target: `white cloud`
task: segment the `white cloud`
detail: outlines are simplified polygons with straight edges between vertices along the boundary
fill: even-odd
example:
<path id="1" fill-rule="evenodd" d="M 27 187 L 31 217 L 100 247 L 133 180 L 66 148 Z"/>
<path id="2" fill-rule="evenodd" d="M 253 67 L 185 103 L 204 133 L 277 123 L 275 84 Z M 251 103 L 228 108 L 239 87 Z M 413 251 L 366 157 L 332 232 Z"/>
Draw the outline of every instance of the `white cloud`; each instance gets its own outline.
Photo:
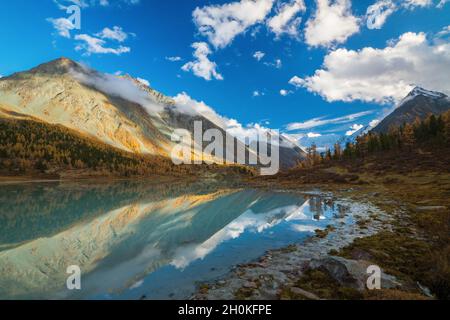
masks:
<path id="1" fill-rule="evenodd" d="M 203 78 L 208 81 L 214 78 L 218 80 L 224 80 L 221 74 L 217 72 L 217 66 L 215 62 L 210 61 L 208 57 L 211 53 L 211 51 L 207 43 L 203 42 L 197 42 L 192 44 L 192 46 L 195 50 L 193 55 L 196 59 L 195 61 L 189 62 L 182 66 L 182 70 L 187 72 L 191 71 L 197 76 Z"/>
<path id="2" fill-rule="evenodd" d="M 280 59 L 274 59 L 276 60 L 272 63 L 273 62 L 264 62 L 264 65 L 271 67 L 277 68 L 278 69 L 282 68 L 282 60 Z"/>
<path id="3" fill-rule="evenodd" d="M 302 122 L 291 123 L 286 126 L 287 131 L 302 130 L 306 130 L 331 124 L 342 124 L 351 122 L 362 117 L 373 113 L 373 111 L 366 111 L 329 119 L 325 119 L 325 117 L 314 118 L 306 121 Z"/>
<path id="4" fill-rule="evenodd" d="M 305 37 L 306 43 L 311 46 L 315 47 L 319 46 L 330 47 L 336 44 L 343 43 L 352 35 L 359 31 L 360 18 L 353 16 L 351 9 L 351 0 L 336 0 L 333 2 L 329 0 L 316 0 L 317 8 L 315 14 L 306 22 Z"/>
<path id="5" fill-rule="evenodd" d="M 82 41 L 74 48 L 78 51 L 85 51 L 84 55 L 99 54 L 112 54 L 119 55 L 130 52 L 131 50 L 130 48 L 121 45 L 116 48 L 106 47 L 106 41 L 86 34 L 75 35 L 75 40 Z"/>
<path id="6" fill-rule="evenodd" d="M 124 32 L 122 28 L 118 26 L 114 26 L 113 29 L 107 28 L 107 27 L 103 29 L 100 33 L 94 35 L 98 37 L 104 39 L 114 40 L 120 42 L 124 42 L 128 37 L 128 33 Z"/>
<path id="7" fill-rule="evenodd" d="M 175 62 L 182 61 L 182 58 L 178 56 L 168 56 L 170 57 L 165 57 L 165 59 L 171 62 Z"/>
<path id="8" fill-rule="evenodd" d="M 150 82 L 148 80 L 141 78 L 137 77 L 136 80 L 137 80 L 142 84 L 148 87 L 150 87 Z"/>
<path id="9" fill-rule="evenodd" d="M 256 51 L 253 56 L 257 61 L 259 61 L 264 58 L 265 54 L 265 53 L 260 51 Z"/>
<path id="10" fill-rule="evenodd" d="M 371 128 L 375 128 L 381 121 L 379 119 L 376 119 L 372 120 L 369 124 L 369 125 Z"/>
<path id="11" fill-rule="evenodd" d="M 253 90 L 252 96 L 255 97 L 264 96 L 265 94 L 266 93 L 256 90 L 254 92 Z"/>
<path id="12" fill-rule="evenodd" d="M 132 81 L 126 78 L 121 78 L 115 75 L 94 73 L 92 72 L 82 72 L 71 71 L 74 78 L 81 82 L 94 87 L 103 92 L 113 96 L 117 96 L 129 101 L 131 101 L 141 105 L 151 114 L 155 114 L 164 110 L 164 106 L 154 101 L 149 94 Z"/>
<path id="13" fill-rule="evenodd" d="M 66 38 L 70 38 L 71 36 L 70 31 L 74 29 L 75 28 L 74 24 L 68 19 L 64 18 L 53 19 L 55 18 L 48 18 L 47 21 L 51 23 L 59 35 Z"/>
<path id="14" fill-rule="evenodd" d="M 269 133 L 274 134 L 274 130 L 266 127 L 258 123 L 252 123 L 245 125 L 245 126 L 234 119 L 227 118 L 216 113 L 213 108 L 209 106 L 203 101 L 197 101 L 189 96 L 187 93 L 184 92 L 174 97 L 173 98 L 175 102 L 176 111 L 194 116 L 200 115 L 208 119 L 220 127 L 224 129 L 227 133 L 245 143 L 248 138 L 248 141 L 253 141 L 263 134 Z M 287 141 L 282 141 L 288 146 L 293 146 Z"/>
<path id="15" fill-rule="evenodd" d="M 297 76 L 295 76 L 291 78 L 288 83 L 296 87 L 297 88 L 302 87 L 304 83 L 304 80 Z"/>
<path id="16" fill-rule="evenodd" d="M 432 0 L 403 0 L 402 6 L 406 7 L 404 8 L 412 9 L 416 7 L 426 7 L 432 5 Z"/>
<path id="17" fill-rule="evenodd" d="M 450 25 L 449 25 L 445 27 L 442 30 L 436 34 L 437 39 L 438 38 L 442 38 L 447 36 L 450 35 Z"/>
<path id="18" fill-rule="evenodd" d="M 263 21 L 270 12 L 273 6 L 274 0 L 243 0 L 221 5 L 211 5 L 200 8 L 198 6 L 193 13 L 193 19 L 200 34 L 207 37 L 210 43 L 216 48 L 224 48 L 232 42 L 236 36 L 245 32 L 250 27 Z"/>
<path id="19" fill-rule="evenodd" d="M 309 132 L 308 134 L 307 132 L 307 137 L 310 138 L 315 138 L 323 136 L 319 133 L 317 133 Z"/>
<path id="20" fill-rule="evenodd" d="M 213 108 L 212 108 L 202 101 L 197 101 L 190 97 L 185 91 L 172 98 L 175 100 L 175 104 L 176 109 L 179 113 L 186 114 L 192 116 L 196 116 L 200 115 L 208 119 L 217 125 L 223 128 L 226 127 L 226 123 L 230 120 L 221 116 L 215 112 Z"/>
<path id="21" fill-rule="evenodd" d="M 247 139 L 249 141 L 253 141 L 257 140 L 258 136 L 269 133 L 273 133 L 272 129 L 266 127 L 258 123 L 252 123 L 245 125 L 245 126 L 233 119 L 230 119 L 226 124 L 226 129 L 227 133 L 235 137 L 245 143 Z"/>
<path id="22" fill-rule="evenodd" d="M 350 130 L 346 132 L 346 136 L 351 136 L 357 132 L 357 131 L 361 130 L 364 126 L 359 124 L 353 124 L 350 128 Z"/>
<path id="23" fill-rule="evenodd" d="M 284 3 L 277 9 L 277 14 L 269 19 L 268 18 L 267 25 L 268 27 L 276 36 L 278 38 L 284 34 L 295 37 L 298 37 L 299 27 L 302 20 L 301 18 L 297 16 L 299 12 L 303 12 L 307 9 L 303 0 L 292 0 L 292 1 Z"/>
<path id="24" fill-rule="evenodd" d="M 293 92 L 283 89 L 281 89 L 279 93 L 280 93 L 281 96 L 286 96 L 292 93 Z"/>
<path id="25" fill-rule="evenodd" d="M 397 7 L 392 0 L 380 0 L 368 7 L 366 14 L 367 24 L 368 29 L 380 29 L 384 24 L 389 16 L 396 11 Z"/>
<path id="26" fill-rule="evenodd" d="M 398 101 L 406 96 L 415 85 L 419 85 L 427 89 L 441 91 L 445 93 L 450 93 L 450 42 L 428 41 L 425 33 L 408 33 L 402 34 L 399 39 L 391 42 L 386 48 L 382 49 L 367 47 L 357 51 L 344 49 L 339 49 L 331 52 L 325 57 L 322 69 L 316 70 L 315 74 L 299 81 L 298 84 L 306 88 L 311 92 L 317 93 L 330 102 L 337 101 L 344 101 L 348 102 L 358 100 L 369 102 L 387 103 Z"/>

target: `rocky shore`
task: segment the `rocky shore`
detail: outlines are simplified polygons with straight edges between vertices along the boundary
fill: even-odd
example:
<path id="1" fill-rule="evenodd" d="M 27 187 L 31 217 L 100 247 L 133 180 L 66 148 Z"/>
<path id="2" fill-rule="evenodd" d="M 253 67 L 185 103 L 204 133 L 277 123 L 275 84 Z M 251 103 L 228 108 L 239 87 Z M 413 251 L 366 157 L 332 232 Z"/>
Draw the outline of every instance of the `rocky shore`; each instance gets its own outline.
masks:
<path id="1" fill-rule="evenodd" d="M 345 215 L 337 220 L 325 230 L 317 230 L 316 235 L 301 243 L 291 245 L 285 248 L 269 251 L 257 260 L 246 264 L 236 266 L 227 276 L 214 282 L 201 284 L 196 294 L 190 298 L 197 300 L 245 299 L 254 300 L 277 299 L 361 299 L 367 291 L 366 283 L 369 276 L 367 269 L 371 264 L 369 255 L 362 251 L 349 259 L 338 256 L 339 251 L 352 243 L 355 239 L 368 237 L 381 232 L 390 232 L 392 228 L 392 215 L 385 212 L 369 202 L 357 202 L 344 198 L 336 199 L 331 193 L 324 195 L 339 205 L 346 208 Z M 412 288 L 414 284 L 404 282 L 391 275 L 382 272 L 381 283 L 382 290 L 394 290 L 407 287 Z M 424 287 L 422 294 L 419 294 L 413 298 L 423 298 L 427 291 Z"/>

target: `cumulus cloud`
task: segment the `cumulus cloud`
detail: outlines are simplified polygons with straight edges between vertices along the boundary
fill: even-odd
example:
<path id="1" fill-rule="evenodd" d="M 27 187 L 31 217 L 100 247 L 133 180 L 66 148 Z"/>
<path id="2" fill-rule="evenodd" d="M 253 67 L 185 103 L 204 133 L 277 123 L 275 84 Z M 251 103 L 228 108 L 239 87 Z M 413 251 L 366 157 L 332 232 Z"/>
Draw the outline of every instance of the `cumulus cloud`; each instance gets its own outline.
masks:
<path id="1" fill-rule="evenodd" d="M 291 78 L 288 83 L 296 87 L 297 88 L 299 88 L 303 86 L 304 82 L 304 80 L 297 76 L 295 76 Z"/>
<path id="2" fill-rule="evenodd" d="M 113 29 L 106 27 L 101 31 L 93 35 L 85 34 L 78 34 L 73 38 L 79 42 L 75 45 L 75 50 L 80 51 L 84 51 L 83 55 L 100 54 L 111 54 L 120 55 L 131 51 L 130 47 L 121 45 L 117 47 L 112 47 L 108 45 L 107 41 L 113 41 L 121 43 L 125 41 L 129 36 L 134 34 L 125 32 L 120 26 L 114 26 Z M 64 18 L 49 18 L 46 20 L 52 24 L 58 35 L 67 38 L 71 38 L 71 31 L 75 29 L 80 29 L 70 19 Z M 97 4 L 97 1 L 77 0 L 72 0 L 58 1 L 54 0 L 60 9 L 67 10 L 70 5 L 76 5 L 83 8 Z M 137 0 L 121 0 L 124 2 L 131 4 L 136 4 L 140 2 Z M 100 0 L 99 4 L 109 5 L 108 1 L 104 1 Z"/>
<path id="3" fill-rule="evenodd" d="M 392 0 L 380 0 L 368 7 L 366 14 L 367 24 L 368 29 L 380 29 L 384 24 L 389 16 L 396 11 L 397 7 Z"/>
<path id="4" fill-rule="evenodd" d="M 101 32 L 97 33 L 93 36 L 85 34 L 76 35 L 74 40 L 82 41 L 74 48 L 78 51 L 85 51 L 84 55 L 99 54 L 112 54 L 119 55 L 130 52 L 131 50 L 129 47 L 121 45 L 117 47 L 111 47 L 107 46 L 107 40 L 122 43 L 129 37 L 128 33 L 124 32 L 122 28 L 118 26 L 115 26 L 111 29 L 106 26 Z"/>
<path id="5" fill-rule="evenodd" d="M 258 90 L 254 90 L 256 91 L 253 91 L 252 96 L 255 97 L 264 96 L 265 94 L 265 93 Z"/>
<path id="6" fill-rule="evenodd" d="M 105 28 L 100 32 L 95 35 L 98 37 L 104 39 L 114 40 L 120 42 L 124 42 L 128 37 L 128 33 L 124 32 L 122 28 L 118 26 L 114 26 L 113 29 L 107 28 L 108 27 Z"/>
<path id="7" fill-rule="evenodd" d="M 384 24 L 389 16 L 400 9 L 413 10 L 417 8 L 422 8 L 431 6 L 434 2 L 431 0 L 377 0 L 374 4 L 368 7 L 366 14 L 367 27 L 370 29 L 380 29 Z M 436 6 L 440 8 L 440 3 Z"/>
<path id="8" fill-rule="evenodd" d="M 102 39 L 98 38 L 85 34 L 75 35 L 75 40 L 80 41 L 75 48 L 78 51 L 84 51 L 84 55 L 99 54 L 110 54 L 119 55 L 130 52 L 132 50 L 128 47 L 121 45 L 115 48 L 109 47 L 106 46 L 106 41 Z"/>
<path id="9" fill-rule="evenodd" d="M 286 96 L 292 93 L 292 92 L 285 89 L 281 89 L 279 93 L 280 93 L 281 96 Z"/>
<path id="10" fill-rule="evenodd" d="M 176 111 L 180 113 L 185 114 L 192 116 L 203 116 L 217 125 L 224 128 L 229 120 L 216 113 L 215 110 L 202 101 L 198 101 L 190 97 L 185 91 L 172 98 L 175 102 Z"/>
<path id="11" fill-rule="evenodd" d="M 305 130 L 331 124 L 343 124 L 355 121 L 355 120 L 373 113 L 373 111 L 364 111 L 357 113 L 351 114 L 339 117 L 326 119 L 325 117 L 320 117 L 311 119 L 303 122 L 299 122 L 291 123 L 286 126 L 286 131 Z"/>
<path id="12" fill-rule="evenodd" d="M 261 61 L 264 58 L 265 54 L 265 53 L 260 51 L 256 51 L 253 56 L 257 61 Z"/>
<path id="13" fill-rule="evenodd" d="M 284 34 L 295 37 L 298 37 L 299 27 L 302 20 L 301 18 L 296 16 L 301 12 L 305 12 L 306 8 L 304 0 L 292 0 L 292 1 L 284 3 L 277 9 L 277 14 L 269 19 L 268 18 L 267 24 L 268 28 L 275 34 L 277 38 L 281 37 Z"/>
<path id="14" fill-rule="evenodd" d="M 59 9 L 67 12 L 65 13 L 69 13 L 68 9 L 72 6 L 77 6 L 82 9 L 91 6 L 99 5 L 104 6 L 109 6 L 109 0 L 53 0 Z M 47 18 L 46 20 L 52 24 L 58 35 L 67 38 L 71 38 L 70 32 L 75 29 L 80 29 L 80 26 L 75 26 L 73 22 L 65 17 L 59 18 Z M 115 26 L 113 29 L 106 28 L 99 33 L 94 36 L 103 39 L 115 40 L 121 42 L 125 41 L 128 36 L 120 27 Z M 133 5 L 140 3 L 140 0 L 116 0 L 115 3 L 118 4 L 122 3 L 126 4 Z"/>
<path id="15" fill-rule="evenodd" d="M 227 46 L 233 41 L 236 36 L 243 33 L 252 26 L 263 21 L 270 12 L 273 6 L 274 0 L 243 0 L 221 5 L 211 5 L 200 8 L 198 6 L 193 13 L 193 19 L 195 24 L 198 29 L 199 33 L 208 38 L 209 42 L 216 48 L 223 48 Z"/>
<path id="16" fill-rule="evenodd" d="M 330 47 L 336 44 L 343 43 L 352 35 L 359 32 L 359 27 L 360 19 L 353 15 L 351 9 L 351 0 L 335 0 L 334 2 L 330 0 L 316 0 L 317 7 L 314 15 L 306 22 L 305 36 L 305 40 L 307 44 L 313 47 L 323 46 L 324 47 Z"/>
<path id="17" fill-rule="evenodd" d="M 182 66 L 182 70 L 187 72 L 191 71 L 197 76 L 209 81 L 213 78 L 219 80 L 223 80 L 223 76 L 217 71 L 217 67 L 216 63 L 211 61 L 208 57 L 211 53 L 211 51 L 207 43 L 203 42 L 197 42 L 192 44 L 192 46 L 195 50 L 193 54 L 195 60 L 187 63 Z"/>
<path id="18" fill-rule="evenodd" d="M 346 136 L 351 136 L 363 128 L 364 126 L 360 124 L 353 124 L 350 128 L 350 130 L 346 132 Z"/>
<path id="19" fill-rule="evenodd" d="M 415 33 L 409 32 L 402 35 L 395 41 L 391 41 L 387 47 L 382 49 L 367 47 L 357 51 L 345 49 L 340 49 L 330 52 L 324 59 L 322 68 L 316 71 L 314 75 L 301 79 L 296 78 L 295 84 L 320 95 L 329 102 L 338 101 L 348 102 L 358 100 L 369 102 L 385 103 L 396 102 L 405 97 L 409 92 L 416 85 L 446 93 L 450 93 L 450 43 L 440 41 L 429 41 L 424 33 Z"/>
<path id="20" fill-rule="evenodd" d="M 48 18 L 47 21 L 51 23 L 56 31 L 58 35 L 59 35 L 66 38 L 71 38 L 71 36 L 70 31 L 74 29 L 75 29 L 75 25 L 68 19 L 64 18 L 58 18 L 56 19 L 52 18 Z"/>
<path id="21" fill-rule="evenodd" d="M 402 0 L 403 4 L 402 5 L 407 8 L 412 9 L 416 7 L 426 7 L 432 5 L 432 0 Z"/>

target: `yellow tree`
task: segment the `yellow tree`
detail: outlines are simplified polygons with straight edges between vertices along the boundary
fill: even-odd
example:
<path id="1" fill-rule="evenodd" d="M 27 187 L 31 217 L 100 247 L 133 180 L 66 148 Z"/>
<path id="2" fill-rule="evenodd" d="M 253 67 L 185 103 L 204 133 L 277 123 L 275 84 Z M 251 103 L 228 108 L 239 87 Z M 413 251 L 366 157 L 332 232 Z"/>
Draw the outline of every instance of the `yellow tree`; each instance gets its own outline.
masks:
<path id="1" fill-rule="evenodd" d="M 414 127 L 410 124 L 406 124 L 403 129 L 402 136 L 403 143 L 407 150 L 411 151 L 416 141 L 414 131 Z"/>

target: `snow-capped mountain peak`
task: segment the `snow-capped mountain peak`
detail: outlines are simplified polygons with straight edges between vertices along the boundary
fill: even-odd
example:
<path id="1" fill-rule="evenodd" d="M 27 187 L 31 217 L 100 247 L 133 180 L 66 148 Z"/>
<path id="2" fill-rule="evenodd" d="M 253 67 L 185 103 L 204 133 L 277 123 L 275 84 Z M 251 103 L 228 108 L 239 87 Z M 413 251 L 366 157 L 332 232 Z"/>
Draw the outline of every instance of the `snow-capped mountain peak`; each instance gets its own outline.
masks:
<path id="1" fill-rule="evenodd" d="M 425 89 L 421 87 L 417 86 L 409 93 L 408 97 L 415 97 L 420 95 L 432 98 L 443 98 L 447 97 L 445 94 L 438 92 Z"/>

